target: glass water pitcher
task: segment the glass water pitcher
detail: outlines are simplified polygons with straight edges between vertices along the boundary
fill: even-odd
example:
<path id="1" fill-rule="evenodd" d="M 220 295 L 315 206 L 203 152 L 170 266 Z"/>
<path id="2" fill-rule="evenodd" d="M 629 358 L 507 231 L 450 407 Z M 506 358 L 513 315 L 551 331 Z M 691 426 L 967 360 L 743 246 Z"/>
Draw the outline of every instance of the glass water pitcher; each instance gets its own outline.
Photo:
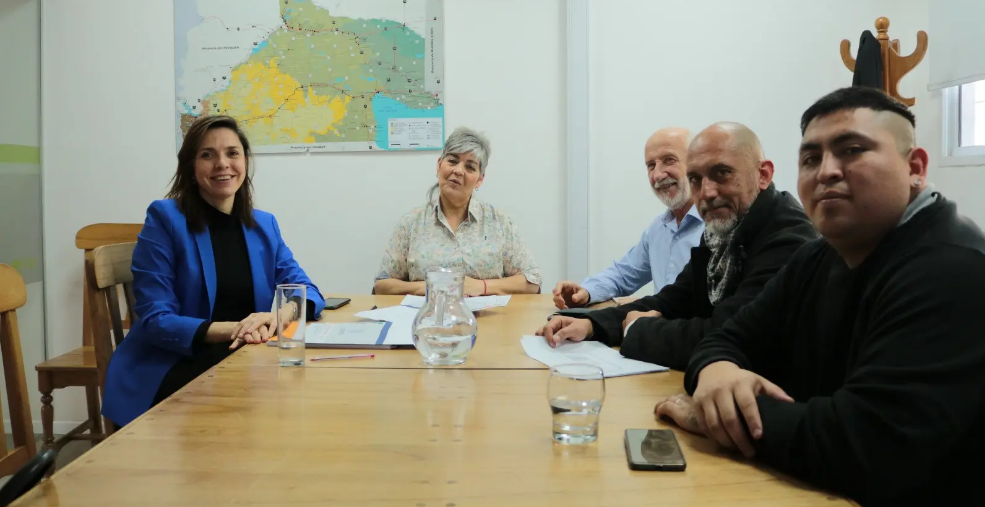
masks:
<path id="1" fill-rule="evenodd" d="M 464 363 L 475 342 L 477 331 L 477 320 L 464 301 L 464 285 L 465 275 L 461 270 L 440 267 L 429 269 L 426 273 L 426 301 L 417 314 L 413 326 L 413 343 L 423 357 L 425 365 L 456 365 Z"/>

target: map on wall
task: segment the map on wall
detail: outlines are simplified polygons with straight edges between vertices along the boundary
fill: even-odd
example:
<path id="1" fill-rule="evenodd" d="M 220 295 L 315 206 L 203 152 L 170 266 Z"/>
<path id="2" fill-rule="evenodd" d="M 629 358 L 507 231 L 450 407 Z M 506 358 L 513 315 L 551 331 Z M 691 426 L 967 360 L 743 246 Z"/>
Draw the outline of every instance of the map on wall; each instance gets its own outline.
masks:
<path id="1" fill-rule="evenodd" d="M 179 147 L 186 129 L 201 115 L 223 114 L 237 118 L 257 153 L 440 149 L 444 140 L 442 0 L 175 0 L 175 57 L 177 134 Z"/>

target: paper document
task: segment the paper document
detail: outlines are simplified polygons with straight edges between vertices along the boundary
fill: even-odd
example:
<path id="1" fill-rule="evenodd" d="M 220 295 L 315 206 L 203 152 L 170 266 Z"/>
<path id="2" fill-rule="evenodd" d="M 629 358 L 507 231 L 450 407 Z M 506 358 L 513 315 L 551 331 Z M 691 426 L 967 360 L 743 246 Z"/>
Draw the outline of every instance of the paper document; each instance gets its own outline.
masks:
<path id="1" fill-rule="evenodd" d="M 383 345 L 388 335 L 388 331 L 392 323 L 386 322 L 357 322 L 355 323 L 313 323 L 306 328 L 305 335 L 305 344 L 315 348 L 322 346 L 334 346 Z"/>
<path id="2" fill-rule="evenodd" d="M 466 304 L 472 312 L 498 307 L 506 307 L 511 297 L 510 295 L 497 295 L 491 296 L 465 297 Z M 408 295 L 402 300 L 401 305 L 416 308 L 420 308 L 424 305 L 426 301 L 425 297 L 421 296 Z"/>
<path id="3" fill-rule="evenodd" d="M 371 320 L 394 322 L 408 322 L 412 323 L 420 309 L 406 306 L 394 306 L 392 307 L 381 308 L 359 312 L 355 314 L 358 317 Z"/>
<path id="4" fill-rule="evenodd" d="M 391 323 L 385 342 L 386 345 L 397 346 L 413 346 L 412 326 L 419 309 L 405 306 L 395 306 L 393 307 L 381 308 L 357 313 L 355 316 L 366 319 L 380 321 L 385 321 Z"/>
<path id="5" fill-rule="evenodd" d="M 521 344 L 526 354 L 533 359 L 550 367 L 562 364 L 578 363 L 595 365 L 601 368 L 605 377 L 613 377 L 667 371 L 667 367 L 630 359 L 624 357 L 617 351 L 610 348 L 602 343 L 594 341 L 570 342 L 564 342 L 556 348 L 550 347 L 543 336 L 522 336 Z"/>

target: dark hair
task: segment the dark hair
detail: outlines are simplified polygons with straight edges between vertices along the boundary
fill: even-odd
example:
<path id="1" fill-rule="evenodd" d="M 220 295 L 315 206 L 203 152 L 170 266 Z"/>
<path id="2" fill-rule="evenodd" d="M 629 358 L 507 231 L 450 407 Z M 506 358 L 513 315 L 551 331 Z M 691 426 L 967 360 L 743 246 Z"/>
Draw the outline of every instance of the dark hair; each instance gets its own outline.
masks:
<path id="1" fill-rule="evenodd" d="M 806 132 L 808 126 L 815 118 L 844 110 L 850 110 L 862 108 L 871 109 L 875 111 L 887 111 L 895 113 L 906 119 L 915 127 L 915 116 L 904 104 L 888 95 L 880 89 L 862 86 L 854 86 L 839 89 L 824 96 L 807 109 L 803 114 L 800 123 L 802 135 Z"/>
<path id="2" fill-rule="evenodd" d="M 177 156 L 178 160 L 177 170 L 171 181 L 171 187 L 165 197 L 176 201 L 179 209 L 185 216 L 192 230 L 199 232 L 205 229 L 208 203 L 202 198 L 195 174 L 195 162 L 198 150 L 207 132 L 214 129 L 225 128 L 234 131 L 242 144 L 246 161 L 246 173 L 242 184 L 236 193 L 231 215 L 238 218 L 246 227 L 251 228 L 257 226 L 253 214 L 252 180 L 250 172 L 252 165 L 252 153 L 248 139 L 233 117 L 221 115 L 199 117 L 189 128 Z"/>

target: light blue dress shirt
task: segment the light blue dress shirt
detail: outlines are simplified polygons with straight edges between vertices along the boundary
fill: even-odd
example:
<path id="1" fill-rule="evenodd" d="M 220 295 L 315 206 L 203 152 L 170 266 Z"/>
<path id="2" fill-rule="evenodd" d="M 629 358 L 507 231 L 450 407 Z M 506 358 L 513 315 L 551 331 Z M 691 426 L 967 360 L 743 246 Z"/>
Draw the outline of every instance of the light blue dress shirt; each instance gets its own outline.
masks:
<path id="1" fill-rule="evenodd" d="M 605 270 L 584 280 L 581 285 L 589 292 L 592 304 L 614 298 L 632 295 L 650 281 L 654 283 L 654 293 L 658 293 L 664 286 L 673 283 L 686 264 L 690 261 L 691 249 L 699 245 L 704 229 L 704 223 L 697 210 L 697 205 L 693 205 L 679 225 L 670 209 L 655 219 L 644 232 L 638 244 L 632 247 L 624 257 Z"/>

